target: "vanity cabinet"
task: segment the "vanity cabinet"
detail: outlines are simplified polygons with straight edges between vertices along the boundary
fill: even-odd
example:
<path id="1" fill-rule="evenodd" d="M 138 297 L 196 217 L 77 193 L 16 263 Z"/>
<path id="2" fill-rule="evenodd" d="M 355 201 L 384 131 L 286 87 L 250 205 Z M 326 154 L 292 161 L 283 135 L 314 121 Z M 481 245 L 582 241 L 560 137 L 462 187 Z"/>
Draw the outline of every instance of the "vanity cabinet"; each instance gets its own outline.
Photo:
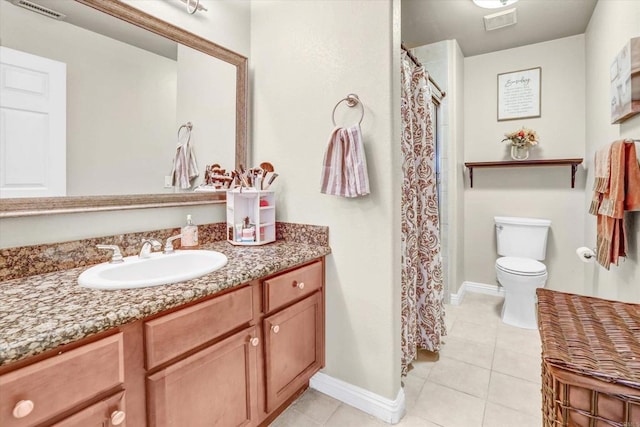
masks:
<path id="1" fill-rule="evenodd" d="M 5 427 L 35 427 L 40 426 L 77 427 L 146 426 L 155 427 L 212 426 L 227 427 L 267 425 L 306 387 L 311 376 L 324 366 L 324 259 L 318 259 L 301 266 L 218 293 L 200 300 L 119 327 L 0 369 L 0 426 Z"/>
<path id="2" fill-rule="evenodd" d="M 146 375 L 148 425 L 156 427 L 181 426 L 249 426 L 266 425 L 298 391 L 307 387 L 310 377 L 324 366 L 324 261 L 319 260 L 267 278 L 200 303 L 145 321 Z"/>

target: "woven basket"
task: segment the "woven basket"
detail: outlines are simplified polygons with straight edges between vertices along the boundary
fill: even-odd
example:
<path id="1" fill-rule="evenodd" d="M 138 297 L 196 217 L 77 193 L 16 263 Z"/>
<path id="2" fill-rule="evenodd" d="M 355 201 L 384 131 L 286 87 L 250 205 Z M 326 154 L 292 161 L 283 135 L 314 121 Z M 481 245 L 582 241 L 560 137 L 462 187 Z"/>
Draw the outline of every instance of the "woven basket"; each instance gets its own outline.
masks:
<path id="1" fill-rule="evenodd" d="M 542 343 L 542 406 L 544 427 L 568 426 L 573 427 L 640 427 L 640 305 L 618 302 L 542 289 L 538 289 L 538 321 Z"/>

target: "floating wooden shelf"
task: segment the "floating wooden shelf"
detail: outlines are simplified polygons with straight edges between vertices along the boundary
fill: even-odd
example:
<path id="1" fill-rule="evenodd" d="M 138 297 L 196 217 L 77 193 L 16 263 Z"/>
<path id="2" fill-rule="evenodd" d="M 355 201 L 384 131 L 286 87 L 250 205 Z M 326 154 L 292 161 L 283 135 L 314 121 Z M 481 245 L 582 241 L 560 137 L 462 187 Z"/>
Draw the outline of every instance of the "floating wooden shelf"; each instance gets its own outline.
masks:
<path id="1" fill-rule="evenodd" d="M 513 167 L 525 167 L 548 166 L 571 166 L 571 188 L 575 188 L 575 177 L 578 165 L 583 162 L 583 158 L 577 158 L 575 159 L 556 159 L 534 160 L 508 161 L 482 162 L 465 162 L 465 166 L 469 169 L 470 187 L 473 188 L 473 168 L 490 168 Z"/>

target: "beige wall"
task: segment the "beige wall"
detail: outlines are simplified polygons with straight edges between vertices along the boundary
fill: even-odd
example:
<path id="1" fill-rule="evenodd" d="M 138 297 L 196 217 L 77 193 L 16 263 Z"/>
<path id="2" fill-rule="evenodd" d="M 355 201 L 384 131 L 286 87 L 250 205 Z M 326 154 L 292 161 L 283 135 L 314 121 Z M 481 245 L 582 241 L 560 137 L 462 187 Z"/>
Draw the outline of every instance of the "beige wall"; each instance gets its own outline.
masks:
<path id="1" fill-rule="evenodd" d="M 166 1 L 162 0 L 122 0 L 125 2 L 143 11 L 177 26 L 185 29 L 242 55 L 248 56 L 250 51 L 250 0 L 201 0 L 201 4 L 207 8 L 208 12 L 197 12 L 193 15 L 187 14 L 185 4 L 177 0 Z"/>
<path id="2" fill-rule="evenodd" d="M 309 1 L 254 1 L 252 8 L 253 142 L 256 162 L 269 160 L 280 174 L 278 185 L 278 215 L 280 220 L 326 225 L 330 227 L 331 256 L 327 259 L 326 374 L 361 387 L 390 399 L 395 399 L 400 388 L 399 319 L 399 202 L 400 166 L 396 122 L 399 109 L 399 51 L 397 17 L 391 1 L 354 0 L 350 1 L 315 0 Z M 319 181 L 323 156 L 332 127 L 331 112 L 337 102 L 351 92 L 359 96 L 366 108 L 362 128 L 371 185 L 371 195 L 354 200 L 319 194 Z"/>
<path id="3" fill-rule="evenodd" d="M 197 207 L 149 209 L 100 213 L 59 215 L 6 219 L 0 219 L 0 248 L 34 244 L 56 242 L 135 231 L 151 230 L 184 225 L 186 213 L 191 213 L 195 223 L 203 223 L 224 221 L 225 215 L 223 204 Z M 178 25 L 205 38 L 243 54 L 247 55 L 249 51 L 250 35 L 250 15 L 249 2 L 245 0 L 235 0 L 205 1 L 210 12 L 193 16 L 187 15 L 180 6 L 180 2 L 167 2 L 163 0 L 130 0 L 129 2 L 154 15 Z"/>
<path id="4" fill-rule="evenodd" d="M 640 36 L 640 2 L 633 0 L 609 0 L 598 2 L 586 32 L 586 160 L 588 169 L 586 197 L 581 209 L 584 217 L 584 246 L 595 247 L 596 240 L 596 218 L 586 213 L 591 197 L 591 187 L 593 180 L 593 158 L 598 149 L 620 138 L 640 138 L 640 114 L 633 117 L 618 125 L 610 125 L 609 70 L 614 58 L 630 38 Z M 612 266 L 610 272 L 595 264 L 584 265 L 585 281 L 579 292 L 614 299 L 636 302 L 640 302 L 640 212 L 630 212 L 625 215 L 629 241 L 629 256 L 617 266 Z M 640 153 L 640 143 L 637 147 Z"/>
<path id="5" fill-rule="evenodd" d="M 236 67 L 223 61 L 213 60 L 208 56 L 188 47 L 178 45 L 177 114 L 176 129 L 186 122 L 191 122 L 193 126 L 192 141 L 201 175 L 194 181 L 194 185 L 202 184 L 206 165 L 218 164 L 228 171 L 235 169 L 235 145 L 236 95 L 235 84 L 228 84 L 236 80 Z M 171 140 L 171 148 L 175 147 L 175 141 Z"/>
<path id="6" fill-rule="evenodd" d="M 585 124 L 585 81 L 584 36 L 580 35 L 464 59 L 464 155 L 466 161 L 492 161 L 509 159 L 507 143 L 501 142 L 504 133 L 518 129 L 523 126 L 535 129 L 540 137 L 540 145 L 534 149 L 530 159 L 576 158 L 584 156 Z M 575 189 L 570 189 L 570 167 L 479 169 L 474 169 L 474 187 L 469 189 L 468 178 L 464 195 L 464 261 L 465 281 L 495 284 L 494 262 L 497 257 L 493 217 L 497 215 L 547 218 L 552 221 L 545 263 L 549 271 L 548 288 L 576 291 L 582 287 L 584 267 L 575 254 L 575 249 L 583 244 L 585 192 L 584 171 L 579 171 Z M 542 66 L 541 86 L 542 97 L 541 118 L 498 122 L 496 117 L 497 103 L 496 74 Z"/>

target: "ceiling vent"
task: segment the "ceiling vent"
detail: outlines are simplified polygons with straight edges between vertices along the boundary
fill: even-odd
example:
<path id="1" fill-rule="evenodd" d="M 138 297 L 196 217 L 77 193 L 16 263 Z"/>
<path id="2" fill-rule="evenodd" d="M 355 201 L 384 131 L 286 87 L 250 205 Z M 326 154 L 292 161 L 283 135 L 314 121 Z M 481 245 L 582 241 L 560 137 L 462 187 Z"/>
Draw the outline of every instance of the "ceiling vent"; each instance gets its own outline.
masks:
<path id="1" fill-rule="evenodd" d="M 66 15 L 27 0 L 10 0 L 15 5 L 40 14 L 57 20 L 63 20 L 66 16 Z"/>
<path id="2" fill-rule="evenodd" d="M 514 8 L 484 16 L 484 23 L 486 31 L 490 31 L 509 26 L 513 25 L 517 23 L 516 9 Z"/>

